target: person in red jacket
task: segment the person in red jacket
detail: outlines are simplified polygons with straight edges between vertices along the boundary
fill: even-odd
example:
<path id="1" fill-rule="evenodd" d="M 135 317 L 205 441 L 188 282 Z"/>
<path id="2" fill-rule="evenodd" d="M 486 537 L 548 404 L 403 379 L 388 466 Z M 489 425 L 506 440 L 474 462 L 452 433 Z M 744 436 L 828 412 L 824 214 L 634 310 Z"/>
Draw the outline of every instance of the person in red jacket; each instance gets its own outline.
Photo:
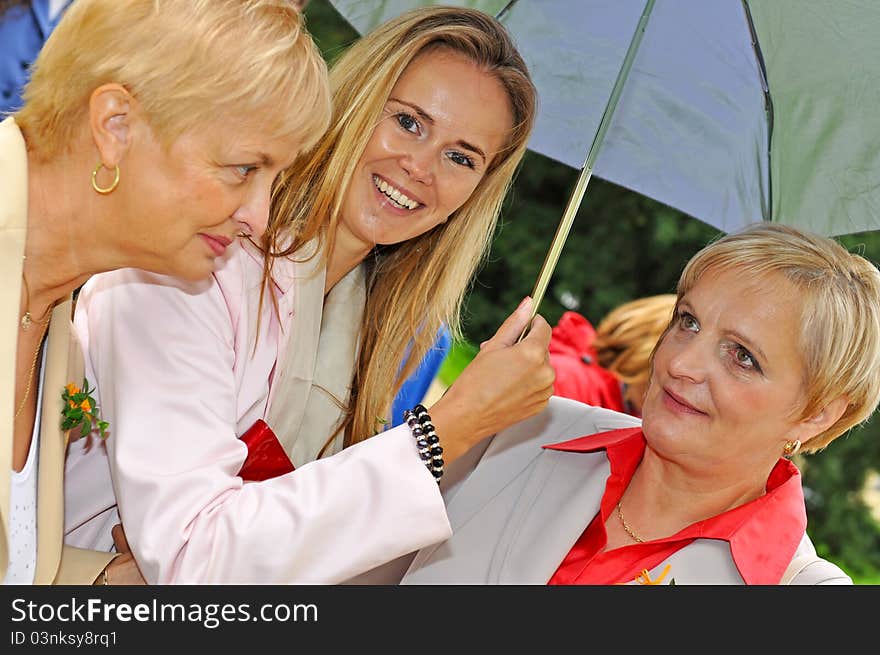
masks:
<path id="1" fill-rule="evenodd" d="M 551 364 L 556 372 L 554 395 L 574 399 L 592 405 L 640 416 L 642 402 L 650 372 L 650 355 L 657 341 L 670 322 L 676 298 L 674 294 L 662 294 L 642 298 L 622 304 L 606 315 L 595 330 L 588 319 L 574 311 L 565 312 L 553 329 L 549 347 Z"/>

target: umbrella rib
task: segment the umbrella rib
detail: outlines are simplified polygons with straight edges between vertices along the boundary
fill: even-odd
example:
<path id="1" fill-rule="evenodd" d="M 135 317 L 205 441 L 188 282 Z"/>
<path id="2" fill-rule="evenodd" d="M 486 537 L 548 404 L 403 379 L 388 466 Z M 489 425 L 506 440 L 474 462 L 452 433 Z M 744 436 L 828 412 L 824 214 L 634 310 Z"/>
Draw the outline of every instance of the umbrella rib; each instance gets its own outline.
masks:
<path id="1" fill-rule="evenodd" d="M 495 17 L 497 20 L 501 21 L 505 15 L 510 9 L 518 0 L 509 0 L 505 6 L 501 10 L 496 13 Z"/>
<path id="2" fill-rule="evenodd" d="M 763 209 L 764 220 L 768 221 L 772 220 L 773 193 L 772 164 L 772 152 L 771 148 L 774 124 L 774 109 L 767 76 L 766 66 L 749 6 L 748 0 L 741 0 L 750 32 L 751 42 L 760 74 L 760 81 L 765 103 L 765 112 L 767 116 L 768 126 L 767 151 L 768 171 L 768 206 Z"/>

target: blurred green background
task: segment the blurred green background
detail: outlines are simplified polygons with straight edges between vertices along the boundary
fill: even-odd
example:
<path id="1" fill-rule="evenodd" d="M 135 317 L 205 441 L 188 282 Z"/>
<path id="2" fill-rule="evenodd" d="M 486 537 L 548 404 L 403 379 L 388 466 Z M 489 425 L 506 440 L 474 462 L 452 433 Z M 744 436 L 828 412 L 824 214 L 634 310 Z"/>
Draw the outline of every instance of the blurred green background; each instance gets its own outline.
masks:
<path id="1" fill-rule="evenodd" d="M 648 198 L 594 177 L 591 181 L 539 311 L 552 326 L 566 310 L 576 310 L 596 324 L 609 311 L 621 303 L 648 295 L 673 292 L 682 267 L 695 252 L 719 233 L 715 228 Z M 491 336 L 504 319 L 532 289 L 578 174 L 575 170 L 529 151 L 506 203 L 490 256 L 468 294 L 465 310 L 465 341 L 455 344 L 438 374 L 444 384 L 449 385 L 476 352 L 478 344 Z M 836 440 L 820 456 L 796 459 L 803 474 L 808 511 L 808 531 L 819 552 L 845 569 L 858 584 L 880 584 L 880 436 L 875 415 L 869 423 Z M 310 0 L 305 12 L 309 29 L 330 64 L 358 35 L 325 0 Z M 840 242 L 876 263 L 880 258 L 880 232 L 840 236 Z"/>

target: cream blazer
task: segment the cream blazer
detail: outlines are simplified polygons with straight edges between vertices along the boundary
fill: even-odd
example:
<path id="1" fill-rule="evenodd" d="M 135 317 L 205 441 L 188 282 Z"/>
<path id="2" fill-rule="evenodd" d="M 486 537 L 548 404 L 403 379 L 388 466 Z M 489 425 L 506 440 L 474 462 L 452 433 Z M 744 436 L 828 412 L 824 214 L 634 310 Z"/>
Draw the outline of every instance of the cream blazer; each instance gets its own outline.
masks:
<path id="1" fill-rule="evenodd" d="M 69 300 L 58 305 L 53 313 L 48 335 L 38 463 L 38 495 L 36 584 L 91 584 L 114 555 L 63 546 L 63 520 L 64 514 L 63 477 L 66 436 L 60 429 L 62 403 L 61 392 L 66 382 L 82 380 L 82 353 L 71 331 L 71 304 Z M 0 287 L 0 373 L 4 379 L 3 392 L 0 396 L 0 434 L 0 578 L 4 577 L 9 563 L 8 540 L 9 529 L 16 351 L 20 317 L 18 312 L 21 288 L 23 258 L 27 225 L 27 160 L 24 140 L 12 117 L 0 122 L 0 261 L 0 277 L 4 282 Z"/>

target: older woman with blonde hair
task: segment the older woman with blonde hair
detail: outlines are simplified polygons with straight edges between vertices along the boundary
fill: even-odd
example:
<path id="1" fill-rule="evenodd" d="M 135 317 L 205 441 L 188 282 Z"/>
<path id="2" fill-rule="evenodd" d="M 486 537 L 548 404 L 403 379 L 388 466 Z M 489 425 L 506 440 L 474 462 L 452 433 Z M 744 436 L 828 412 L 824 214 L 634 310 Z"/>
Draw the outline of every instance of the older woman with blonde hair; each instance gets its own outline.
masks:
<path id="1" fill-rule="evenodd" d="M 551 395 L 553 375 L 547 356 L 549 325 L 538 315 L 524 341 L 517 338 L 531 318 L 531 302 L 526 298 L 441 400 L 429 408 L 415 407 L 406 425 L 388 426 L 393 395 L 430 346 L 441 322 L 458 329 L 459 304 L 488 245 L 506 191 L 526 146 L 535 111 L 535 92 L 524 63 L 500 22 L 479 11 L 431 6 L 408 13 L 365 36 L 340 58 L 331 71 L 334 109 L 330 127 L 315 148 L 286 169 L 275 190 L 265 256 L 254 246 L 240 276 L 220 271 L 211 287 L 196 294 L 171 281 L 132 270 L 96 276 L 82 291 L 75 322 L 87 345 L 103 408 L 116 431 L 108 440 L 110 482 L 89 498 L 103 502 L 71 525 L 70 539 L 106 548 L 117 508 L 145 578 L 152 583 L 335 583 L 450 535 L 439 484 L 446 467 L 479 440 L 543 409 Z M 70 470 L 72 483 L 92 477 L 82 472 L 92 454 L 83 454 Z M 115 317 L 142 318 L 134 331 L 107 320 L 111 311 Z M 131 354 L 124 359 L 108 357 L 112 347 Z M 200 396 L 182 404 L 182 388 Z"/>
<path id="2" fill-rule="evenodd" d="M 62 478 L 66 440 L 108 428 L 83 381 L 80 348 L 69 343 L 72 293 L 93 274 L 129 265 L 203 284 L 234 247 L 238 234 L 260 234 L 266 227 L 271 182 L 301 149 L 309 149 L 326 126 L 329 113 L 329 90 L 324 61 L 302 24 L 299 13 L 281 0 L 77 0 L 66 12 L 32 66 L 22 109 L 0 124 L 0 238 L 3 244 L 2 365 L 10 391 L 0 405 L 0 535 L 0 574 L 6 583 L 88 583 L 115 575 L 124 581 L 139 578 L 128 554 L 105 567 L 114 555 L 62 548 Z"/>
<path id="3" fill-rule="evenodd" d="M 555 398 L 546 412 L 501 433 L 461 461 L 458 482 L 447 491 L 453 538 L 418 553 L 402 580 L 406 583 L 647 584 L 852 584 L 850 577 L 835 564 L 818 556 L 806 532 L 807 518 L 799 472 L 791 458 L 799 452 L 815 456 L 872 415 L 880 400 L 880 272 L 872 263 L 830 239 L 782 225 L 763 223 L 720 238 L 694 255 L 679 280 L 675 313 L 653 354 L 651 375 L 641 423 L 623 414 Z"/>

